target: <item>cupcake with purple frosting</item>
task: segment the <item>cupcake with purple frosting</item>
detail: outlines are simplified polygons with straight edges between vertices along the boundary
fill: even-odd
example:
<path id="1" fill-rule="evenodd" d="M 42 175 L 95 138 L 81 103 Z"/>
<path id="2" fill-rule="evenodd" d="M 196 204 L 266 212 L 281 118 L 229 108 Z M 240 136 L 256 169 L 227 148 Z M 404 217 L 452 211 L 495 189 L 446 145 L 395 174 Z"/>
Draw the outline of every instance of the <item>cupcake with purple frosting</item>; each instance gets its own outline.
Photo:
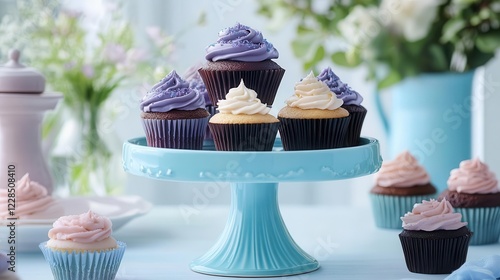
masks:
<path id="1" fill-rule="evenodd" d="M 346 109 L 349 113 L 351 117 L 345 139 L 345 146 L 358 146 L 362 127 L 367 112 L 366 108 L 361 105 L 363 98 L 359 93 L 355 91 L 345 83 L 342 82 L 338 76 L 334 73 L 330 67 L 328 67 L 321 72 L 317 77 L 317 79 L 327 84 L 331 91 L 335 93 L 338 98 L 343 100 L 342 108 Z"/>
<path id="2" fill-rule="evenodd" d="M 196 64 L 188 69 L 184 75 L 184 79 L 189 83 L 189 87 L 195 90 L 204 97 L 205 103 L 205 108 L 209 113 L 211 117 L 217 113 L 217 107 L 213 105 L 210 99 L 205 85 L 198 71 L 202 64 Z M 213 138 L 209 129 L 207 125 L 205 136 L 205 139 L 213 139 Z"/>
<path id="3" fill-rule="evenodd" d="M 205 101 L 202 95 L 194 89 L 190 88 L 189 83 L 184 80 L 174 71 L 172 71 L 149 91 L 143 98 L 140 104 L 142 118 L 148 146 L 165 148 L 188 149 L 202 149 L 205 133 L 209 118 L 209 114 L 205 109 Z"/>
<path id="4" fill-rule="evenodd" d="M 210 45 L 206 48 L 206 64 L 198 70 L 205 84 L 212 103 L 217 104 L 218 100 L 224 99 L 229 90 L 238 86 L 242 79 L 246 86 L 256 91 L 261 102 L 270 106 L 273 104 L 277 91 L 285 71 L 285 70 L 272 60 L 278 58 L 279 54 L 272 44 L 263 38 L 262 33 L 242 24 L 237 23 L 235 26 L 226 28 L 219 32 L 219 39 L 214 43 Z"/>

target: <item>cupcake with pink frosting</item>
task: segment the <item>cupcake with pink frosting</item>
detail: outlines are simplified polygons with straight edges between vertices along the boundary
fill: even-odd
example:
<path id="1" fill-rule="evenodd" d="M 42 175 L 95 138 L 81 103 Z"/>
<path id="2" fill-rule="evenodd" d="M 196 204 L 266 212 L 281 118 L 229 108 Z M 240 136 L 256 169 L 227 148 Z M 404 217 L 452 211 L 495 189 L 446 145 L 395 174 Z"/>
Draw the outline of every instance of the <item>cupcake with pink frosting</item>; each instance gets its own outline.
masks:
<path id="1" fill-rule="evenodd" d="M 101 216 L 90 211 L 80 215 L 71 215 L 61 217 L 53 223 L 53 228 L 48 233 L 49 241 L 41 243 L 39 246 L 51 268 L 55 280 L 86 280 L 90 279 L 111 280 L 115 278 L 117 272 L 126 247 L 125 243 L 116 240 L 111 236 L 112 232 L 112 223 L 107 217 Z"/>
<path id="2" fill-rule="evenodd" d="M 408 270 L 415 273 L 432 274 L 448 274 L 459 268 L 466 260 L 468 250 L 468 246 L 472 233 L 468 228 L 466 222 L 462 222 L 462 215 L 454 211 L 450 203 L 445 199 L 439 201 L 433 199 L 415 204 L 412 210 L 401 217 L 403 230 L 399 236 Z"/>
<path id="3" fill-rule="evenodd" d="M 471 245 L 480 245 L 498 243 L 500 236 L 500 191 L 496 177 L 494 173 L 490 171 L 487 165 L 478 159 L 461 161 L 459 168 L 453 169 L 448 180 L 448 189 L 441 193 L 439 197 L 447 199 L 456 210 L 463 215 L 465 221 L 467 221 L 470 229 L 475 233 L 471 240 Z"/>
<path id="4" fill-rule="evenodd" d="M 383 163 L 381 168 L 375 178 L 375 185 L 370 191 L 370 197 L 376 226 L 381 228 L 400 229 L 400 217 L 410 209 L 414 204 L 424 200 L 435 198 L 437 190 L 430 181 L 430 178 L 424 167 L 420 165 L 413 155 L 406 151 L 397 156 L 394 160 Z"/>
<path id="5" fill-rule="evenodd" d="M 39 219 L 56 218 L 62 213 L 63 209 L 55 203 L 54 199 L 49 195 L 46 188 L 37 182 L 31 180 L 27 172 L 20 180 L 16 182 L 15 193 L 15 209 L 11 211 L 8 206 L 14 202 L 9 201 L 9 189 L 0 189 L 0 218 L 3 219 L 11 218 L 26 219 Z"/>

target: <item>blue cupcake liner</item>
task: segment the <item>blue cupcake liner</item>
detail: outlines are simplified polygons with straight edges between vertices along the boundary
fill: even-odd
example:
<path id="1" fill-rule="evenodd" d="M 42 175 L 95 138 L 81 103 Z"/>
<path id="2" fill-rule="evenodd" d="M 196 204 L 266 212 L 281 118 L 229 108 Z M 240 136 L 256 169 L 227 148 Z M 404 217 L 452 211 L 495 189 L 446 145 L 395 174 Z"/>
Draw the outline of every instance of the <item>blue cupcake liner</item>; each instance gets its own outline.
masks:
<path id="1" fill-rule="evenodd" d="M 43 242 L 39 246 L 46 260 L 49 264 L 55 280 L 114 280 L 116 275 L 126 248 L 126 244 L 117 240 L 118 248 L 99 252 L 73 252 L 54 250 L 46 246 L 47 242 Z"/>
<path id="2" fill-rule="evenodd" d="M 397 196 L 376 194 L 370 193 L 370 196 L 373 214 L 376 226 L 380 228 L 393 229 L 402 229 L 402 222 L 401 218 L 408 212 L 411 212 L 415 203 L 420 203 L 424 200 L 428 200 L 437 196 L 435 194 L 411 196 Z"/>
<path id="3" fill-rule="evenodd" d="M 485 207 L 483 208 L 455 208 L 455 211 L 462 214 L 462 221 L 467 222 L 467 226 L 473 233 L 472 237 L 470 241 L 470 245 L 483 245 L 497 243 L 500 237 L 500 207 Z"/>
<path id="4" fill-rule="evenodd" d="M 142 121 L 146 136 L 147 144 L 152 147 L 182 149 L 201 150 L 203 146 L 203 142 L 209 118 L 209 116 L 204 118 L 192 119 L 163 120 L 161 119 L 143 119 Z"/>

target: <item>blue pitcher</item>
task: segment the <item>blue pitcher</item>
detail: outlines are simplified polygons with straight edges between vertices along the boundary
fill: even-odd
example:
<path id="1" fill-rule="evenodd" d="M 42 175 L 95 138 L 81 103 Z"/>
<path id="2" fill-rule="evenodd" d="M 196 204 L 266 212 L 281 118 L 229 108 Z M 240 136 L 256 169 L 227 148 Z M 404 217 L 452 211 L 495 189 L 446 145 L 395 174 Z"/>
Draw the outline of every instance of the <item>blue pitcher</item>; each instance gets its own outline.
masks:
<path id="1" fill-rule="evenodd" d="M 447 188 L 447 181 L 451 170 L 458 167 L 460 162 L 471 157 L 471 133 L 472 83 L 474 71 L 463 73 L 445 73 L 425 74 L 415 77 L 408 78 L 392 87 L 392 105 L 389 119 L 386 115 L 381 105 L 379 93 L 376 100 L 378 110 L 389 137 L 390 154 L 392 158 L 405 150 L 409 150 L 426 169 L 430 176 L 432 182 L 440 193 Z"/>

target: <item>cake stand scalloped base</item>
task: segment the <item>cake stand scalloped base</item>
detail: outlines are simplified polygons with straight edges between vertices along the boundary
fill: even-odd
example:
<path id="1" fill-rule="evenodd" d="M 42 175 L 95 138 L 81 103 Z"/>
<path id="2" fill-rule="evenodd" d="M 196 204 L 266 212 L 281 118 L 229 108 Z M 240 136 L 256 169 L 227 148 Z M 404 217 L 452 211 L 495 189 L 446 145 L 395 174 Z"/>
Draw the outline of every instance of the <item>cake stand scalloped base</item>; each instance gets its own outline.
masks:
<path id="1" fill-rule="evenodd" d="M 206 274 L 225 276 L 256 277 L 295 275 L 313 271 L 319 268 L 319 263 L 300 248 L 291 237 L 281 217 L 277 200 L 278 183 L 231 183 L 231 203 L 229 215 L 224 231 L 215 245 L 204 255 L 191 263 L 191 270 Z"/>

